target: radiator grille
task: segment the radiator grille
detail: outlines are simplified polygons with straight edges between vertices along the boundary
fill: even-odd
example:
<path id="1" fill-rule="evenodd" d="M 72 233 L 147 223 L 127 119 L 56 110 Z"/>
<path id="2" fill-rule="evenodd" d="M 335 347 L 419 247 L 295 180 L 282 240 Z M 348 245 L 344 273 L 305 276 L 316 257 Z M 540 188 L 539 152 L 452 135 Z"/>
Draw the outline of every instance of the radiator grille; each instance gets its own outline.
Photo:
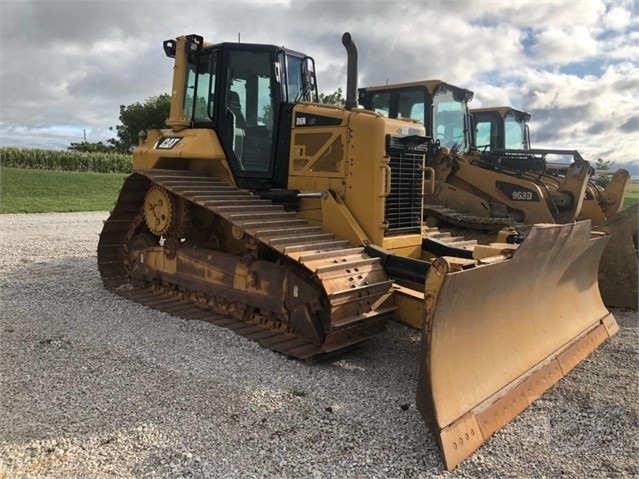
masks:
<path id="1" fill-rule="evenodd" d="M 421 233 L 423 181 L 424 175 L 423 171 L 425 155 L 428 148 L 428 142 L 425 137 L 399 137 L 388 135 L 386 141 L 386 152 L 390 159 L 391 178 L 390 193 L 385 202 L 385 219 L 388 225 L 386 235 L 413 233 Z"/>

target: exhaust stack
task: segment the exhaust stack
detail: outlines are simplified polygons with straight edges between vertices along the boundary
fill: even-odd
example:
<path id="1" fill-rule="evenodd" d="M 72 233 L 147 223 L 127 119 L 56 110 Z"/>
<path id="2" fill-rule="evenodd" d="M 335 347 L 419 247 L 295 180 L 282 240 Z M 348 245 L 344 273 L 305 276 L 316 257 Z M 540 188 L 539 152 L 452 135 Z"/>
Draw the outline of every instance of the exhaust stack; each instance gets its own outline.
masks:
<path id="1" fill-rule="evenodd" d="M 347 83 L 345 109 L 350 110 L 358 107 L 357 96 L 358 57 L 357 48 L 351 37 L 350 33 L 347 32 L 342 35 L 342 42 L 346 49 L 347 53 Z"/>

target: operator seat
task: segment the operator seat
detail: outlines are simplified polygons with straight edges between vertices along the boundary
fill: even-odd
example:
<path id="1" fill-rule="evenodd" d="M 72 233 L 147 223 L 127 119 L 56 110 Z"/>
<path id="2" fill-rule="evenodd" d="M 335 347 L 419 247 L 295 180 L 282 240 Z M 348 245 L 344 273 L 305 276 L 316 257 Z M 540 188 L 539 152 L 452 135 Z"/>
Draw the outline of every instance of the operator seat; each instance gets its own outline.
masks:
<path id="1" fill-rule="evenodd" d="M 233 150 L 243 169 L 244 167 L 242 162 L 246 125 L 246 121 L 242 111 L 238 93 L 234 91 L 229 91 L 227 110 L 232 114 L 233 126 Z"/>
<path id="2" fill-rule="evenodd" d="M 236 126 L 239 128 L 246 129 L 247 124 L 243 114 L 239 97 L 238 93 L 234 91 L 230 91 L 229 94 L 228 105 L 228 109 L 234 114 L 236 122 Z"/>

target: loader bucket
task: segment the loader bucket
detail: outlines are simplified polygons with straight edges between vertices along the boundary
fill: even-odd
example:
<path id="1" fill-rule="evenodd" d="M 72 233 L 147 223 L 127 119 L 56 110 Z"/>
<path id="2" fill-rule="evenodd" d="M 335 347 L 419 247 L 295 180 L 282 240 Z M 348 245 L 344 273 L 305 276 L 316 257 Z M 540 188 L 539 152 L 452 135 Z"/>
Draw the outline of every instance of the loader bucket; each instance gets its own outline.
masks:
<path id="1" fill-rule="evenodd" d="M 609 231 L 611 238 L 604 250 L 599 267 L 599 285 L 604 303 L 610 307 L 621 307 L 638 310 L 638 279 L 639 273 L 636 244 L 639 226 L 639 204 L 634 204 L 620 211 L 607 220 L 604 225 Z"/>
<path id="2" fill-rule="evenodd" d="M 510 259 L 452 273 L 446 258 L 437 258 L 426 279 L 422 347 L 418 378 L 417 407 L 440 446 L 445 466 L 449 471 L 472 453 L 580 362 L 618 329 L 617 323 L 602 302 L 597 283 L 598 262 L 608 238 L 604 235 L 591 234 L 590 220 L 563 225 L 535 225 Z"/>

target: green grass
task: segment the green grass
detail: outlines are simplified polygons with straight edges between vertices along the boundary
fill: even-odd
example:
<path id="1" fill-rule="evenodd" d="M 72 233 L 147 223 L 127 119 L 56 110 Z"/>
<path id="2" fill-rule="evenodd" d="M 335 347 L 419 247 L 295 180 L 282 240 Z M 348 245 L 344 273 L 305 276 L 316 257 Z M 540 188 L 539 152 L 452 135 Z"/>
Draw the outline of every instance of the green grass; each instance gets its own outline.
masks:
<path id="1" fill-rule="evenodd" d="M 101 173 L 56 171 L 0 167 L 0 213 L 34 213 L 57 212 L 100 211 L 110 211 L 115 203 L 118 194 L 123 184 L 123 179 L 128 175 L 124 173 Z M 624 207 L 639 202 L 639 182 L 632 182 L 627 185 L 624 201 Z"/>
<path id="2" fill-rule="evenodd" d="M 632 204 L 639 202 L 639 182 L 633 182 L 628 183 L 626 187 L 624 198 L 623 206 L 626 207 Z"/>
<path id="3" fill-rule="evenodd" d="M 109 211 L 113 208 L 124 179 L 127 175 L 122 173 L 100 173 L 56 171 L 11 168 L 1 167 L 0 172 L 0 213 L 35 213 L 56 212 Z"/>

